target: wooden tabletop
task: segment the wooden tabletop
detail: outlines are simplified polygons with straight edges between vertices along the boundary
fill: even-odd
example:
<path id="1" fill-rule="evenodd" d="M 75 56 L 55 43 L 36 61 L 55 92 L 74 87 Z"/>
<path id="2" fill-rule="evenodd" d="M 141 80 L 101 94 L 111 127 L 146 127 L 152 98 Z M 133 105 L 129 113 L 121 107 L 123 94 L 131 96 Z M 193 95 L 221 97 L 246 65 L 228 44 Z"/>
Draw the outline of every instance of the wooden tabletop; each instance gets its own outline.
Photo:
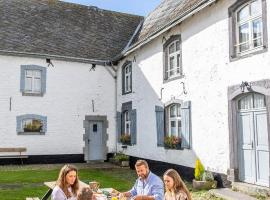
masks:
<path id="1" fill-rule="evenodd" d="M 48 188 L 53 189 L 55 187 L 56 183 L 56 181 L 52 181 L 50 182 L 44 182 L 44 186 L 45 184 Z M 81 181 L 79 181 L 79 187 L 82 188 L 90 186 L 89 185 Z"/>

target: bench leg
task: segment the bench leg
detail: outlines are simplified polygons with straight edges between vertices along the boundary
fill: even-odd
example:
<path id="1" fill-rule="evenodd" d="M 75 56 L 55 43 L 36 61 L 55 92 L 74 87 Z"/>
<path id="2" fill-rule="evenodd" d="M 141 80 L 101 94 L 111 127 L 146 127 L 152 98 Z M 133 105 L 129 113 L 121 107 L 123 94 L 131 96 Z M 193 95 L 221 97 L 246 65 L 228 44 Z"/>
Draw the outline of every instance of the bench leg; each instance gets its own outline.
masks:
<path id="1" fill-rule="evenodd" d="M 41 200 L 45 200 L 49 199 L 50 196 L 52 192 L 52 189 L 49 189 L 46 193 L 42 198 Z"/>

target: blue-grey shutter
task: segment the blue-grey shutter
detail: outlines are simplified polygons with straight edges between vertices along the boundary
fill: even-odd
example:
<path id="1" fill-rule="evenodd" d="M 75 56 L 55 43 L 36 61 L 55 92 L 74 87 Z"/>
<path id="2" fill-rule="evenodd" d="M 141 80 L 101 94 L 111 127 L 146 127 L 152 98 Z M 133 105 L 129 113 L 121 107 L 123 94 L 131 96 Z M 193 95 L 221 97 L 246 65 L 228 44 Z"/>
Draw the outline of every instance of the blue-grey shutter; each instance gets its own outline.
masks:
<path id="1" fill-rule="evenodd" d="M 46 91 L 46 83 L 47 69 L 43 67 L 41 70 L 41 92 L 43 95 Z"/>
<path id="2" fill-rule="evenodd" d="M 181 125 L 182 123 L 181 129 L 182 127 L 181 134 L 182 141 L 181 146 L 184 148 L 188 148 L 188 150 L 191 146 L 191 111 L 191 102 L 189 101 L 185 101 L 187 102 L 183 102 L 183 104 L 181 106 Z"/>
<path id="3" fill-rule="evenodd" d="M 164 146 L 164 130 L 165 132 L 164 125 L 164 108 L 160 106 L 155 106 L 156 117 L 156 121 L 157 137 L 157 146 Z"/>
<path id="4" fill-rule="evenodd" d="M 20 91 L 23 92 L 25 88 L 25 67 L 23 66 L 21 66 L 21 70 L 20 83 Z"/>
<path id="5" fill-rule="evenodd" d="M 22 132 L 23 132 L 21 122 L 22 124 L 22 117 L 21 116 L 17 116 L 16 119 L 16 125 L 17 123 L 16 128 L 17 133 Z"/>
<path id="6" fill-rule="evenodd" d="M 137 121 L 136 117 L 137 119 L 136 113 L 136 109 L 131 110 L 131 111 L 130 115 L 131 114 L 130 118 L 131 116 L 131 142 L 132 146 L 134 144 L 136 144 L 137 134 L 137 130 L 136 125 Z"/>
<path id="7" fill-rule="evenodd" d="M 120 142 L 121 132 L 121 112 L 117 112 L 116 119 L 116 121 L 117 125 L 116 123 L 117 134 L 117 138 L 118 142 Z"/>

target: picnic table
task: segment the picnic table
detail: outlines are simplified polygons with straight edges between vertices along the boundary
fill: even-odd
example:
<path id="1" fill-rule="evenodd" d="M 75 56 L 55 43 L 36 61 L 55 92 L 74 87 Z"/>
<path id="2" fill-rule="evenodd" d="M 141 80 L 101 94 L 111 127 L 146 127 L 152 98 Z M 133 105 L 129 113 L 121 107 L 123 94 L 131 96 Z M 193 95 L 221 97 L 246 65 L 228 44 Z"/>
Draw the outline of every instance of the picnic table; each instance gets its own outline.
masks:
<path id="1" fill-rule="evenodd" d="M 51 181 L 49 182 L 44 182 L 44 186 L 45 185 L 49 188 L 45 195 L 43 196 L 41 200 L 48 200 L 51 195 L 52 192 L 56 184 L 56 181 Z M 90 186 L 89 185 L 81 181 L 79 181 L 79 187 L 81 188 L 86 187 Z"/>
<path id="2" fill-rule="evenodd" d="M 49 188 L 45 195 L 43 196 L 41 200 L 48 200 L 51 195 L 51 194 L 53 190 L 56 185 L 56 181 L 52 181 L 48 182 L 44 182 L 44 186 L 45 185 Z M 89 187 L 89 185 L 81 181 L 79 181 L 79 188 Z M 103 191 L 106 191 L 111 193 L 114 189 L 112 188 L 102 188 L 99 190 Z"/>

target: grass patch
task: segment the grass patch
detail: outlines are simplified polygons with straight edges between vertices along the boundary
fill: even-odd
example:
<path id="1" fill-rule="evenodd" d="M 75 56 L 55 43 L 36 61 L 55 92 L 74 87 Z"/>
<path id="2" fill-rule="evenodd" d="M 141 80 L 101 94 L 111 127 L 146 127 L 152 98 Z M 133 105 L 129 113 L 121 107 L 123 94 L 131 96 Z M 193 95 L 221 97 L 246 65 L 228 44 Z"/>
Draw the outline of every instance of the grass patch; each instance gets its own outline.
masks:
<path id="1" fill-rule="evenodd" d="M 28 197 L 37 197 L 41 198 L 45 194 L 48 189 L 43 183 L 48 181 L 52 181 L 57 179 L 59 171 L 62 165 L 56 165 L 56 167 L 46 167 L 46 164 L 42 167 L 30 169 L 32 168 L 26 165 L 23 167 L 15 168 L 17 167 L 0 168 L 0 199 L 9 200 L 22 200 Z M 137 177 L 135 172 L 136 171 L 124 168 L 108 169 L 102 169 L 80 168 L 79 173 L 80 180 L 86 183 L 94 180 L 100 182 L 102 188 L 112 187 L 120 191 L 126 191 L 130 189 L 133 185 Z M 186 183 L 192 193 L 193 200 L 219 200 L 221 199 L 210 196 L 207 191 L 192 191 L 191 183 Z"/>

